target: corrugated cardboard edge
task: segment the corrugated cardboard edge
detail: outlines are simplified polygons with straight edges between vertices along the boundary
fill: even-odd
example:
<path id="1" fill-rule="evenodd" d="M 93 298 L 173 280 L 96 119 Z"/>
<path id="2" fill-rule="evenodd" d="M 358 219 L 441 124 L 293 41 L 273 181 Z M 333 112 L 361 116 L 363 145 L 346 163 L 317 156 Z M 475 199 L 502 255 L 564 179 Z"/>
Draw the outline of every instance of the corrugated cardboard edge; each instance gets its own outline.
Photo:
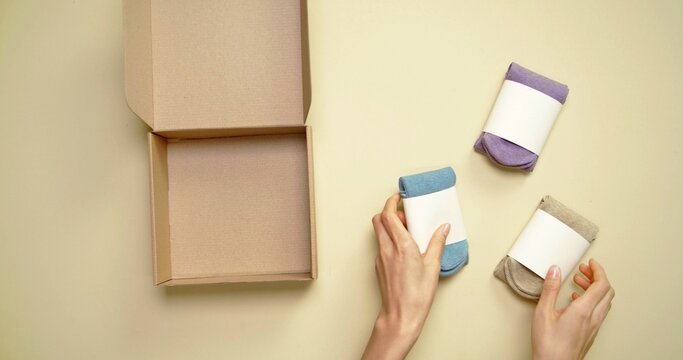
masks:
<path id="1" fill-rule="evenodd" d="M 316 279 L 318 274 L 317 269 L 317 245 L 316 222 L 315 199 L 313 160 L 312 131 L 311 126 L 306 126 L 307 155 L 308 169 L 309 208 L 310 220 L 311 261 L 311 279 Z"/>
<path id="2" fill-rule="evenodd" d="M 280 274 L 258 275 L 237 275 L 212 277 L 192 278 L 181 278 L 169 280 L 160 285 L 167 286 L 196 285 L 203 284 L 237 283 L 269 282 L 278 281 L 311 281 L 310 273 L 292 273 L 290 274 Z"/>
<path id="3" fill-rule="evenodd" d="M 153 231 L 154 282 L 158 285 L 166 281 L 170 280 L 172 275 L 169 213 L 168 190 L 167 143 L 166 139 L 150 132 L 148 135 L 150 178 L 150 189 Z"/>
<path id="4" fill-rule="evenodd" d="M 301 0 L 300 4 L 301 18 L 300 16 L 301 26 L 301 40 L 302 62 L 303 100 L 304 112 L 303 110 L 304 118 L 304 124 L 305 122 L 311 105 L 312 97 L 312 89 L 310 73 L 310 57 L 309 42 L 308 21 L 307 0 Z"/>
<path id="5" fill-rule="evenodd" d="M 125 84 L 125 95 L 129 108 L 153 128 L 154 120 L 153 91 L 152 18 L 152 5 L 151 0 L 123 0 L 124 37 L 124 62 Z"/>
<path id="6" fill-rule="evenodd" d="M 168 139 L 201 139 L 244 136 L 271 135 L 282 134 L 301 134 L 305 133 L 304 125 L 292 125 L 268 126 L 241 127 L 225 128 L 209 128 L 205 129 L 201 128 L 176 130 L 166 130 L 154 131 L 154 133 Z"/>

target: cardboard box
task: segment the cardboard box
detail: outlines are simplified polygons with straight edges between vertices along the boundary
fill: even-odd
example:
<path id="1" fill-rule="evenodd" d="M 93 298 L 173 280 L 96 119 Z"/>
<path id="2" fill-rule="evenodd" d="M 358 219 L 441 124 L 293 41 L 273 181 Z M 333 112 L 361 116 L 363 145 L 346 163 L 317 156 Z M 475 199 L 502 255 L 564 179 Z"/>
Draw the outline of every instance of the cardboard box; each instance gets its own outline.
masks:
<path id="1" fill-rule="evenodd" d="M 129 105 L 153 130 L 149 135 L 155 284 L 169 285 L 232 282 L 316 279 L 317 273 L 311 130 L 304 122 L 310 102 L 305 2 L 297 0 L 124 0 L 126 97 Z"/>

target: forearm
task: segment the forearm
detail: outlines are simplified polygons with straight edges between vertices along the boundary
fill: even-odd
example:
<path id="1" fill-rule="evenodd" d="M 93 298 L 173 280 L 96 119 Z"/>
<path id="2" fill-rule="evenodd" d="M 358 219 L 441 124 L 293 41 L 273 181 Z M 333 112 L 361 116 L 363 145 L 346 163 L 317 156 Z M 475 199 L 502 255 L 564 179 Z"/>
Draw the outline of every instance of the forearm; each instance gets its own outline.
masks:
<path id="1" fill-rule="evenodd" d="M 377 319 L 362 358 L 364 360 L 373 359 L 404 359 L 418 338 L 421 330 L 420 324 L 402 324 L 398 321 L 393 321 L 380 315 Z"/>

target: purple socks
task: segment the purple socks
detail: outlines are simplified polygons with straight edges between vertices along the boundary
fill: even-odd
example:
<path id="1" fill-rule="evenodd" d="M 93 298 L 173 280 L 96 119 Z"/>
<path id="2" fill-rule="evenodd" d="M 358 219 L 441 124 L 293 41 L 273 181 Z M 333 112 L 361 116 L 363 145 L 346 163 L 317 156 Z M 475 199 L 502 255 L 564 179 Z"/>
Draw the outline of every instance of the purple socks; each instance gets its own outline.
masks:
<path id="1" fill-rule="evenodd" d="M 484 132 L 482 132 L 474 145 L 474 149 L 478 152 L 487 155 L 490 160 L 503 167 L 517 169 L 529 172 L 533 171 L 539 156 L 524 148 L 495 135 Z"/>
<path id="2" fill-rule="evenodd" d="M 538 154 L 496 135 L 486 132 L 482 132 L 474 145 L 475 151 L 487 155 L 491 161 L 503 167 L 529 172 L 533 171 L 538 159 Z M 561 104 L 564 104 L 569 90 L 567 86 L 538 74 L 515 63 L 511 63 L 505 76 L 505 80 L 510 80 L 529 87 L 538 91 L 556 100 Z"/>

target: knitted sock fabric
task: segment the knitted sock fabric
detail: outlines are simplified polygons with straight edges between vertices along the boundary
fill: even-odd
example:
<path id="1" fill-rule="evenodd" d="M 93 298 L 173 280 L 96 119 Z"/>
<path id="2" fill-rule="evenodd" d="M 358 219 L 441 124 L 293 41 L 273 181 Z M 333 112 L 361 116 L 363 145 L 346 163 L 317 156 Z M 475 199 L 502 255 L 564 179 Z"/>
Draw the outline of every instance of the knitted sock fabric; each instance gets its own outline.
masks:
<path id="1" fill-rule="evenodd" d="M 474 145 L 475 151 L 486 155 L 491 161 L 500 166 L 529 172 L 533 171 L 538 159 L 538 155 L 520 146 L 493 134 L 482 132 Z M 567 86 L 538 74 L 519 65 L 513 62 L 509 67 L 504 80 L 514 81 L 532 88 L 545 94 L 564 104 L 569 90 Z"/>
<path id="2" fill-rule="evenodd" d="M 452 168 L 449 167 L 441 169 L 418 174 L 401 177 L 399 180 L 399 188 L 401 197 L 406 198 L 415 197 L 432 193 L 447 189 L 454 186 L 456 182 L 456 175 Z M 440 276 L 446 276 L 453 275 L 462 269 L 468 262 L 468 244 L 466 240 L 446 245 L 442 255 Z"/>
<path id="3" fill-rule="evenodd" d="M 533 272 L 509 256 L 505 256 L 498 264 L 494 271 L 494 276 L 508 284 L 516 293 L 522 297 L 533 300 L 538 300 L 542 290 L 544 280 Z M 550 196 L 545 196 L 537 207 L 556 218 L 574 230 L 589 242 L 595 241 L 598 231 L 598 226 L 591 222 Z"/>

